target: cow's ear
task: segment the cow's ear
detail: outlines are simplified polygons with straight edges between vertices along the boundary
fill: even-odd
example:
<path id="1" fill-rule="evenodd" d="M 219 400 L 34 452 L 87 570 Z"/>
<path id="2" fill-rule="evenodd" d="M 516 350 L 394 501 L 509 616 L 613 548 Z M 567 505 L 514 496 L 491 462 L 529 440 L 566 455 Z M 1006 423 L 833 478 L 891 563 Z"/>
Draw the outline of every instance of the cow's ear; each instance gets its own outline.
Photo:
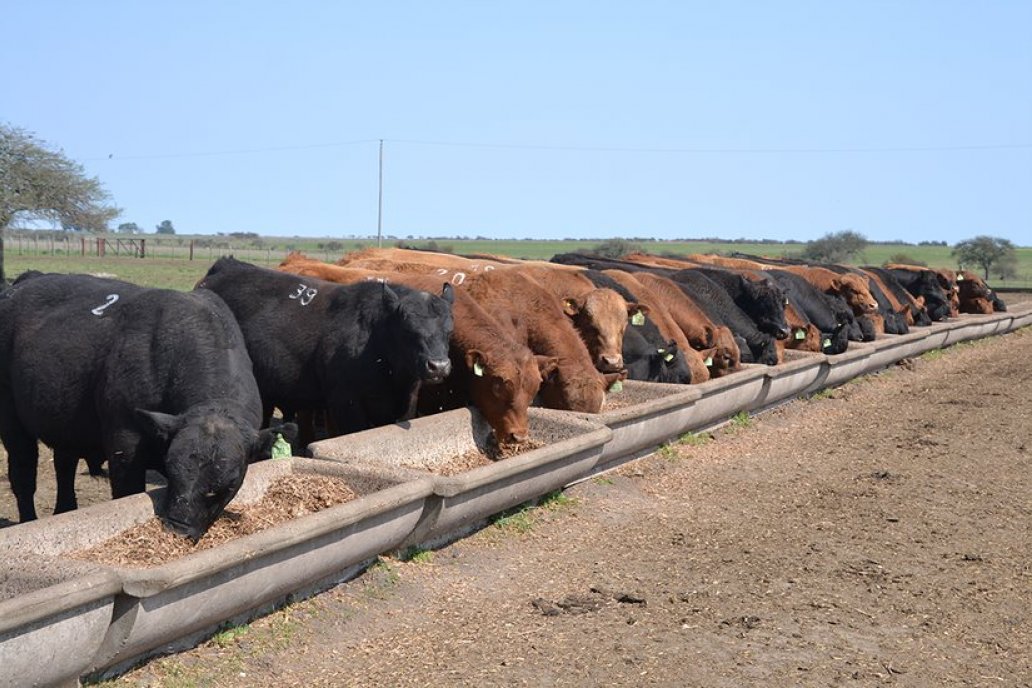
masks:
<path id="1" fill-rule="evenodd" d="M 558 369 L 559 361 L 558 357 L 553 357 L 541 355 L 537 355 L 535 356 L 540 374 L 543 381 L 551 379 L 556 373 Z"/>
<path id="2" fill-rule="evenodd" d="M 441 298 L 442 298 L 451 305 L 455 304 L 454 303 L 454 290 L 450 283 L 444 283 L 441 294 Z"/>
<path id="3" fill-rule="evenodd" d="M 839 277 L 834 277 L 831 281 L 831 288 L 835 291 L 842 291 L 844 285 L 843 280 Z"/>
<path id="4" fill-rule="evenodd" d="M 650 309 L 647 305 L 634 302 L 627 302 L 627 310 L 630 317 L 640 312 L 644 316 L 650 314 Z"/>
<path id="5" fill-rule="evenodd" d="M 471 349 L 466 352 L 465 357 L 466 368 L 477 377 L 483 377 L 487 363 L 484 354 L 480 350 Z"/>
<path id="6" fill-rule="evenodd" d="M 383 304 L 389 311 L 393 311 L 399 308 L 400 304 L 400 298 L 394 290 L 384 282 L 382 285 Z"/>
<path id="7" fill-rule="evenodd" d="M 136 418 L 139 423 L 144 434 L 151 438 L 165 443 L 169 442 L 171 438 L 182 426 L 182 419 L 178 416 L 136 408 L 135 413 Z"/>
<path id="8" fill-rule="evenodd" d="M 563 310 L 566 315 L 570 317 L 576 316 L 583 308 L 583 300 L 575 297 L 563 299 Z"/>

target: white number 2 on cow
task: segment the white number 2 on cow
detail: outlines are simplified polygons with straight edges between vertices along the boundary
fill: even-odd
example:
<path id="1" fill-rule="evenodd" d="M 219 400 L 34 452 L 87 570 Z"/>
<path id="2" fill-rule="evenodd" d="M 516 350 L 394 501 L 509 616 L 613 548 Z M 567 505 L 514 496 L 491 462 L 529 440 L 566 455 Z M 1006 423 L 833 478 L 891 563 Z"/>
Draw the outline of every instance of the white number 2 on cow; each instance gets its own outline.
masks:
<path id="1" fill-rule="evenodd" d="M 117 302 L 120 298 L 118 294 L 109 294 L 106 298 L 105 303 L 90 310 L 94 315 L 101 316 L 107 308 Z"/>
<path id="2" fill-rule="evenodd" d="M 307 306 L 314 298 L 317 294 L 318 290 L 314 288 L 311 288 L 304 284 L 299 284 L 296 292 L 289 295 L 289 299 L 297 299 L 302 306 Z"/>

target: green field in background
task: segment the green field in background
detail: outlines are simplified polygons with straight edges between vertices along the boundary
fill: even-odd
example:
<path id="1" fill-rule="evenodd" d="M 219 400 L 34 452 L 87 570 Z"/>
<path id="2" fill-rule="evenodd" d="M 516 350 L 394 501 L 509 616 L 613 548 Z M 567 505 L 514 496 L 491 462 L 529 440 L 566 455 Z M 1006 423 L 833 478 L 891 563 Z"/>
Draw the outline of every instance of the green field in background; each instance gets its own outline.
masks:
<path id="1" fill-rule="evenodd" d="M 7 242 L 5 270 L 11 278 L 30 268 L 50 272 L 73 272 L 102 273 L 147 286 L 188 290 L 200 279 L 218 256 L 231 254 L 259 265 L 274 267 L 290 248 L 296 248 L 317 259 L 333 261 L 344 252 L 375 244 L 373 240 L 302 239 L 279 237 L 263 237 L 259 248 L 245 241 L 237 243 L 227 239 L 232 247 L 195 247 L 194 260 L 187 260 L 189 237 L 176 237 L 185 243 L 162 245 L 147 237 L 148 258 L 144 259 L 110 255 L 102 258 L 59 249 L 52 255 L 46 242 L 18 244 L 17 240 Z M 444 240 L 436 240 L 440 247 L 458 253 L 490 253 L 522 258 L 547 259 L 558 253 L 591 250 L 599 241 L 483 240 Z M 733 242 L 653 242 L 638 242 L 641 248 L 651 253 L 713 253 L 728 254 L 734 251 L 776 257 L 795 255 L 803 250 L 804 244 L 737 243 Z M 882 265 L 892 255 L 902 254 L 936 267 L 957 267 L 948 247 L 893 244 L 873 244 L 868 246 L 858 264 Z M 994 286 L 1032 288 L 1032 248 L 1018 248 L 1018 279 L 1005 282 L 989 279 Z M 427 244 L 426 239 L 409 242 L 421 247 Z M 394 246 L 394 241 L 385 241 L 384 246 Z"/>

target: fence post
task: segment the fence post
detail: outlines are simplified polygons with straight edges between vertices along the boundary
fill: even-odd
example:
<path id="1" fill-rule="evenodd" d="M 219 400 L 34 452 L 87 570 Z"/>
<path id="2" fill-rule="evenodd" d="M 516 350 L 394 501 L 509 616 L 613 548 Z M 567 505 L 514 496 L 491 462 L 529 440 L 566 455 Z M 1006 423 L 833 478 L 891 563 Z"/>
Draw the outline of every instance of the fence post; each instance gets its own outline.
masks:
<path id="1" fill-rule="evenodd" d="M 140 249 L 139 256 L 141 259 L 146 257 L 146 249 L 145 251 L 146 239 L 141 237 L 140 242 Z"/>
<path id="2" fill-rule="evenodd" d="M 81 247 L 81 255 L 84 256 L 86 255 L 86 241 L 85 237 L 80 237 Z"/>
<path id="3" fill-rule="evenodd" d="M 189 248 L 189 259 L 191 262 L 194 258 L 194 241 L 190 239 Z"/>

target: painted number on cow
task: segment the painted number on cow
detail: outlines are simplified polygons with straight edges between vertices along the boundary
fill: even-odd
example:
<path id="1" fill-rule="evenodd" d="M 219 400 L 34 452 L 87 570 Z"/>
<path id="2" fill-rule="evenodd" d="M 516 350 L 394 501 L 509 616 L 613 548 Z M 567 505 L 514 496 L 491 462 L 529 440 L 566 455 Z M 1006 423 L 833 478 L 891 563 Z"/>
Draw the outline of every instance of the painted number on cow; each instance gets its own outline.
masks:
<path id="1" fill-rule="evenodd" d="M 298 300 L 302 306 L 307 306 L 314 298 L 319 293 L 317 289 L 309 287 L 304 284 L 299 284 L 296 291 L 290 294 L 288 298 Z"/>
<path id="2" fill-rule="evenodd" d="M 106 298 L 106 302 L 90 310 L 95 316 L 101 316 L 107 308 L 117 302 L 120 298 L 118 294 L 109 294 Z"/>

